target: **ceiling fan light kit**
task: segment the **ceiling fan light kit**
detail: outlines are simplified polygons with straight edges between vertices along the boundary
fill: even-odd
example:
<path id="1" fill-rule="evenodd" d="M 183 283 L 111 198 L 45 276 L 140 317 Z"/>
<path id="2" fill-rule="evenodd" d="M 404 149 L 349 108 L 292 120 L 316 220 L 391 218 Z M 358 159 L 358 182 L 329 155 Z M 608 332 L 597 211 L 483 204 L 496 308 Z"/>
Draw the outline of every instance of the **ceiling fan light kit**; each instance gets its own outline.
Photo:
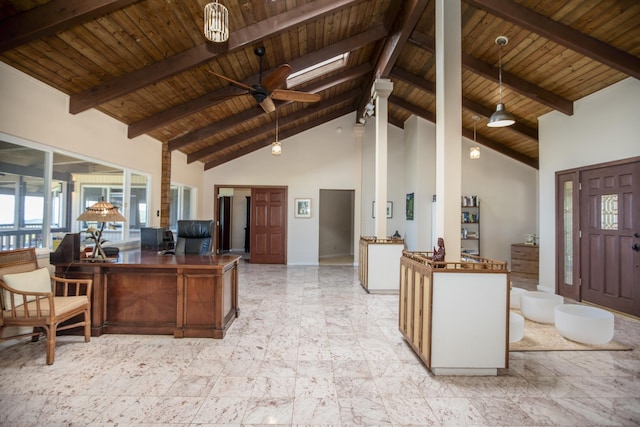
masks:
<path id="1" fill-rule="evenodd" d="M 515 123 L 515 119 L 513 115 L 507 111 L 502 100 L 502 70 L 501 65 L 502 47 L 508 43 L 508 38 L 505 36 L 500 36 L 495 39 L 495 43 L 499 46 L 499 91 L 500 99 L 495 112 L 491 116 L 487 124 L 488 127 L 505 127 L 513 125 Z"/>
<path id="2" fill-rule="evenodd" d="M 222 43 L 227 41 L 229 37 L 228 12 L 227 8 L 216 0 L 217 1 L 205 5 L 204 12 L 204 36 L 210 41 L 218 43 Z"/>

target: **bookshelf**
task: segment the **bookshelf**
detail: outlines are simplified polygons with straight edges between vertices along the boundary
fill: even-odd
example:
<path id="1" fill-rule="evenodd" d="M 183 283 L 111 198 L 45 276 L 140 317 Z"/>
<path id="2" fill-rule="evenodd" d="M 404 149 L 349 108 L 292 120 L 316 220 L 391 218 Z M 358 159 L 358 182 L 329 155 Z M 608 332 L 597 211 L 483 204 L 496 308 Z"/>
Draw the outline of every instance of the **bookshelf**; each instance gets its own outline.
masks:
<path id="1" fill-rule="evenodd" d="M 469 195 L 467 196 L 462 196 L 461 205 L 461 254 L 466 254 L 480 256 L 480 202 L 477 195 Z"/>

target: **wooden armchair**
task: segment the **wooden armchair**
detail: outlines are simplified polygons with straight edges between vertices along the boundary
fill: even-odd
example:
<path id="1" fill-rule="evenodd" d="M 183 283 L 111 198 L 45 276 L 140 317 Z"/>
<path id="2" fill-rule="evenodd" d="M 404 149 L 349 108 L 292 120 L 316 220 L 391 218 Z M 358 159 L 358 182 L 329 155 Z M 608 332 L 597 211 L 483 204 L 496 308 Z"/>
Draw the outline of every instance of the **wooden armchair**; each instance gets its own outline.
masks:
<path id="1" fill-rule="evenodd" d="M 44 333 L 47 339 L 46 352 L 46 362 L 49 366 L 54 362 L 57 331 L 84 326 L 85 343 L 90 341 L 91 327 L 90 308 L 92 280 L 84 279 L 65 279 L 51 276 L 47 268 L 38 268 L 35 248 L 0 251 L 0 298 L 2 305 L 2 316 L 0 320 L 0 342 L 12 339 L 17 339 L 31 336 L 34 342 L 38 341 L 40 334 Z M 9 327 L 18 327 L 19 332 L 14 335 L 3 336 Z M 24 332 L 24 327 L 32 328 L 32 332 Z"/>

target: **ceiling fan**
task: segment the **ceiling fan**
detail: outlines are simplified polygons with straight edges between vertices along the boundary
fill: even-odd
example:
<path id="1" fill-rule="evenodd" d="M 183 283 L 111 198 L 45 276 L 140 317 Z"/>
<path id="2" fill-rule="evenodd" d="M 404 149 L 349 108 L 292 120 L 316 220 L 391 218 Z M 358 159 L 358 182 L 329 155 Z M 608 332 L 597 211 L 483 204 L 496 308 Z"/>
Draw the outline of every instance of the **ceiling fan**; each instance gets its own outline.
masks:
<path id="1" fill-rule="evenodd" d="M 262 58 L 265 53 L 265 47 L 258 47 L 253 51 L 260 59 L 260 71 L 259 75 L 260 82 L 252 86 L 236 81 L 213 71 L 209 70 L 210 73 L 240 88 L 247 90 L 250 95 L 255 99 L 265 112 L 269 113 L 275 111 L 276 107 L 272 100 L 306 102 L 317 102 L 322 98 L 317 94 L 281 89 L 277 89 L 284 84 L 287 78 L 291 74 L 292 70 L 291 65 L 285 64 L 280 66 L 262 80 Z"/>

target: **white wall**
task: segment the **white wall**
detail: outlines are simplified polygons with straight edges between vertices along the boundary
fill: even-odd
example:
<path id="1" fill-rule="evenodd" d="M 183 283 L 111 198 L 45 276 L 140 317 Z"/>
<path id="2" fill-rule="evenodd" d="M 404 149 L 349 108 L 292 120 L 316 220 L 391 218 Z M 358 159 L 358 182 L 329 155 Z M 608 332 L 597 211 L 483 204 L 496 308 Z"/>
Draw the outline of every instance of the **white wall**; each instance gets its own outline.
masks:
<path id="1" fill-rule="evenodd" d="M 540 201 L 539 205 L 540 231 L 540 289 L 555 293 L 555 173 L 563 170 L 640 156 L 640 81 L 629 78 L 599 92 L 574 102 L 574 116 L 569 116 L 556 112 L 552 112 L 539 118 L 540 166 Z"/>
<path id="2" fill-rule="evenodd" d="M 408 250 L 415 251 L 430 251 L 434 245 L 434 240 L 432 234 L 432 216 L 433 197 L 436 193 L 435 182 L 436 178 L 435 155 L 436 146 L 435 135 L 435 124 L 415 116 L 411 116 L 405 123 L 404 150 L 404 194 L 414 193 L 414 220 L 405 220 L 405 232 L 401 233 L 405 238 L 405 243 Z M 406 218 L 406 211 L 401 214 Z"/>
<path id="3" fill-rule="evenodd" d="M 258 186 L 288 186 L 287 239 L 288 265 L 318 265 L 319 222 L 318 207 L 320 189 L 342 189 L 360 191 L 356 186 L 356 146 L 353 131 L 356 113 L 352 113 L 282 141 L 282 156 L 276 157 L 271 155 L 269 146 L 227 163 L 204 172 L 205 188 L 203 199 L 206 213 L 213 218 L 213 189 L 215 185 Z M 295 218 L 293 212 L 295 198 L 311 198 L 312 206 L 312 218 Z M 355 231 L 360 230 L 360 222 L 356 218 Z"/>
<path id="4" fill-rule="evenodd" d="M 68 153 L 132 169 L 136 172 L 150 174 L 151 179 L 149 212 L 155 213 L 160 207 L 161 155 L 162 146 L 160 142 L 145 135 L 132 139 L 127 138 L 127 126 L 94 109 L 74 115 L 68 113 L 69 97 L 58 91 L 3 63 L 0 63 L 0 91 L 2 98 L 0 105 L 0 133 L 44 147 L 56 148 Z M 175 151 L 172 155 L 172 180 L 193 187 L 197 190 L 202 190 L 202 163 L 186 164 L 186 156 Z M 159 225 L 159 218 L 151 214 L 150 221 L 153 226 Z"/>

